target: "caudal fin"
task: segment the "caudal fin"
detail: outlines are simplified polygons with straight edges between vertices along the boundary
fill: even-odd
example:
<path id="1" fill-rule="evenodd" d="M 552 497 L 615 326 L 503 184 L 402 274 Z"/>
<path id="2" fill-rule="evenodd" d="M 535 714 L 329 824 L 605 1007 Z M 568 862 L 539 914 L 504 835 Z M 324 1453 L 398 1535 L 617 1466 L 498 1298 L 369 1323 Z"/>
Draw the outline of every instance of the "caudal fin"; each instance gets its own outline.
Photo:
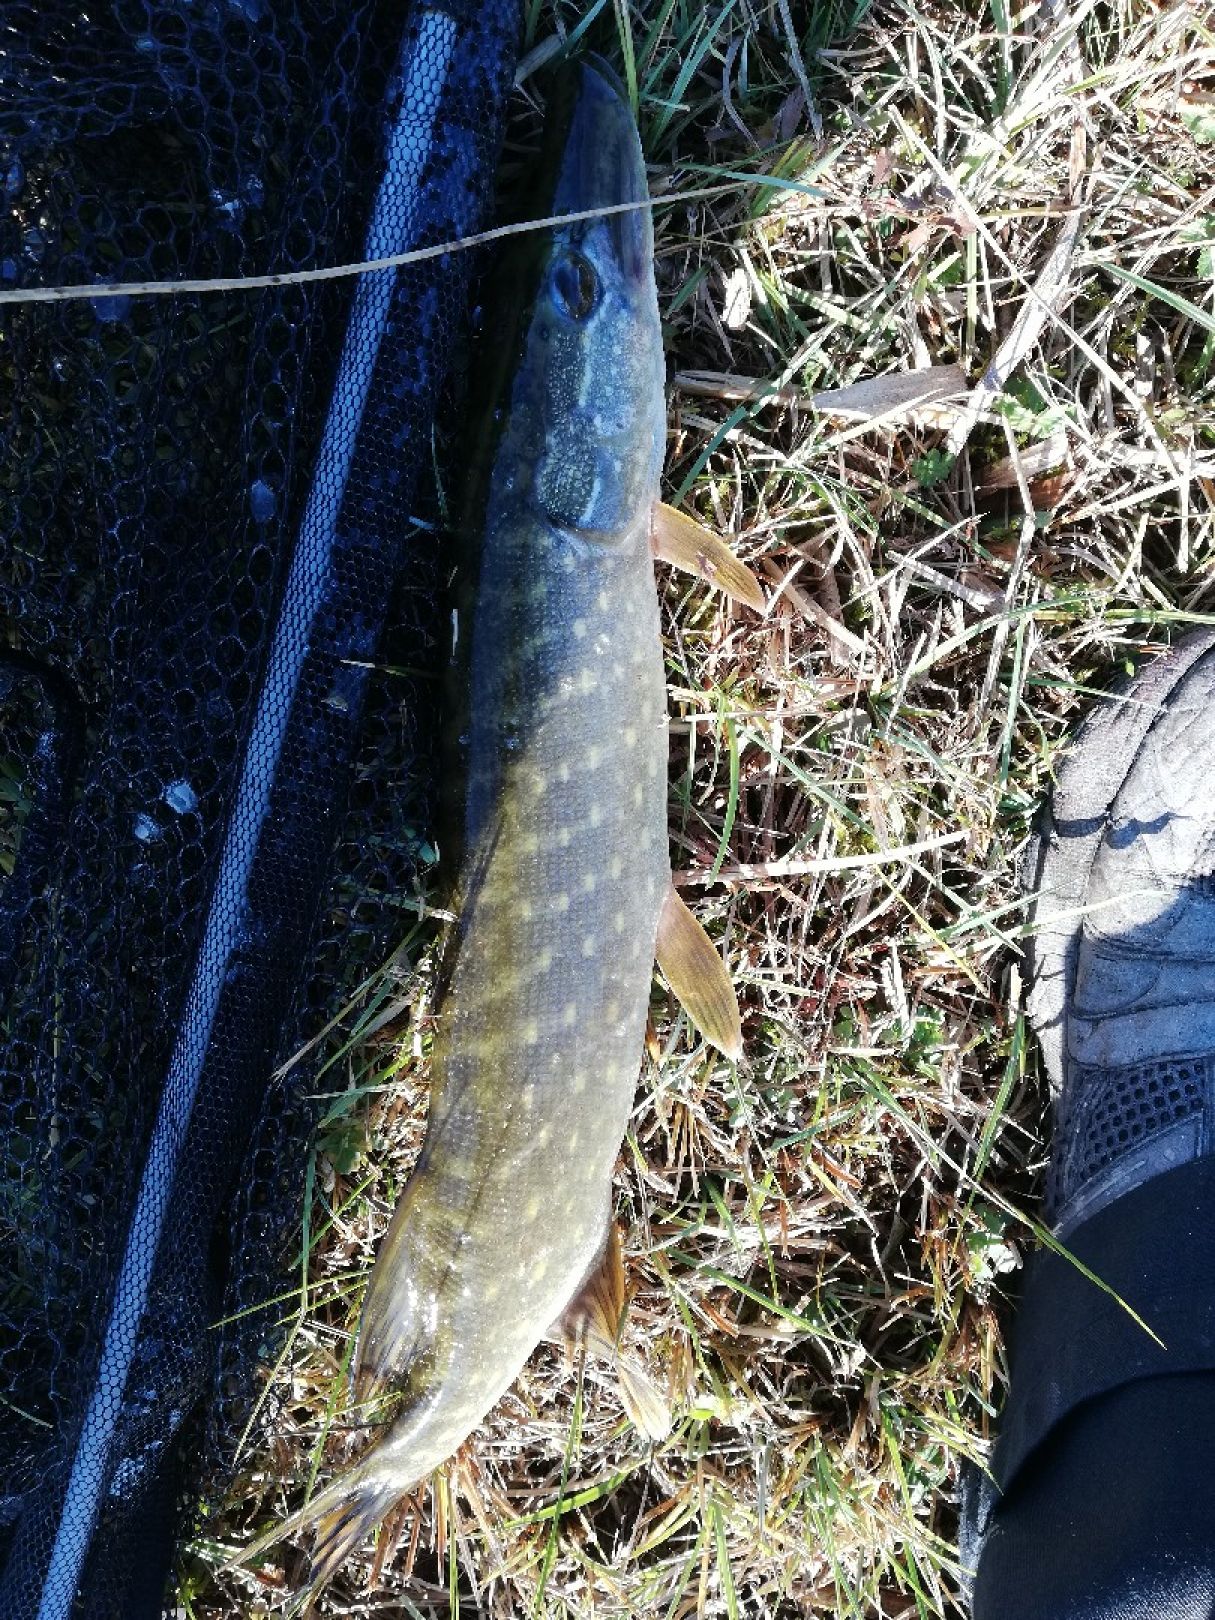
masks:
<path id="1" fill-rule="evenodd" d="M 342 1476 L 312 1498 L 305 1506 L 226 1561 L 224 1568 L 245 1566 L 280 1541 L 316 1527 L 316 1536 L 312 1552 L 308 1581 L 293 1612 L 304 1614 L 355 1547 L 374 1530 L 403 1494 L 396 1487 L 388 1485 L 356 1466 L 352 1472 Z"/>
<path id="2" fill-rule="evenodd" d="M 317 1533 L 311 1557 L 305 1611 L 359 1543 L 373 1532 L 400 1498 L 396 1489 L 368 1484 L 361 1488 L 356 1496 L 328 1512 L 317 1523 Z"/>

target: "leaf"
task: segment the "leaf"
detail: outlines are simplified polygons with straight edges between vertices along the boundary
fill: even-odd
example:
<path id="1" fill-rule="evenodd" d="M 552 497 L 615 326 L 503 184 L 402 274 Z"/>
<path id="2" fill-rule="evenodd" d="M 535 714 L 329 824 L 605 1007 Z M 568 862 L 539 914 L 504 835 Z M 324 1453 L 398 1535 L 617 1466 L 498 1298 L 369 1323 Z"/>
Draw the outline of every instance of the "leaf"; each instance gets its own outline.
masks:
<path id="1" fill-rule="evenodd" d="M 931 450 L 912 463 L 912 472 L 921 488 L 931 488 L 945 480 L 952 469 L 955 459 L 943 450 Z"/>
<path id="2" fill-rule="evenodd" d="M 1197 143 L 1215 143 L 1215 102 L 1204 100 L 1182 101 L 1177 104 L 1182 122 Z"/>

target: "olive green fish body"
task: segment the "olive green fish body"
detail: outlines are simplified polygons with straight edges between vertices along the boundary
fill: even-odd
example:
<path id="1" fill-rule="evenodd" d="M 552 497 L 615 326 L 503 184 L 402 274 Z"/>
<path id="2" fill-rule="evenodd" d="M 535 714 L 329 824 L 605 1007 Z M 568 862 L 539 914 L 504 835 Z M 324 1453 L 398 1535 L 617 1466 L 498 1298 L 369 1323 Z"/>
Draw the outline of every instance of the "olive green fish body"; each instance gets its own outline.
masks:
<path id="1" fill-rule="evenodd" d="M 663 361 L 647 211 L 554 231 L 534 266 L 507 399 L 497 404 L 497 442 L 481 522 L 483 532 L 463 627 L 467 685 L 459 935 L 434 1052 L 430 1124 L 420 1164 L 376 1266 L 361 1331 L 357 1371 L 366 1383 L 384 1384 L 433 1346 L 451 1399 L 479 1420 L 561 1312 L 605 1241 L 611 1173 L 635 1089 L 661 905 L 670 880 L 666 822 L 666 702 L 658 606 L 649 538 L 665 429 Z M 585 68 L 571 110 L 551 213 L 645 199 L 640 146 L 625 102 L 599 72 Z"/>
<path id="2" fill-rule="evenodd" d="M 320 1520 L 313 1570 L 322 1581 L 396 1499 L 452 1453 L 500 1397 L 591 1270 L 607 1239 L 611 1176 L 634 1096 L 661 910 L 670 882 L 666 826 L 667 753 L 663 657 L 649 534 L 664 442 L 663 363 L 647 209 L 550 231 L 536 260 L 507 395 L 498 404 L 477 569 L 457 627 L 467 673 L 462 740 L 464 795 L 457 937 L 433 1051 L 430 1115 L 423 1150 L 382 1245 L 368 1290 L 356 1356 L 355 1387 L 360 1400 L 395 1392 L 392 1427 L 366 1455 L 276 1534 Z M 540 211 L 555 214 L 645 200 L 645 167 L 624 96 L 596 69 L 581 69 L 552 197 Z"/>
<path id="3" fill-rule="evenodd" d="M 508 716 L 500 734 L 510 744 L 495 808 L 468 849 L 459 943 L 433 1053 L 431 1115 L 423 1154 L 378 1260 L 360 1337 L 358 1375 L 386 1385 L 403 1365 L 412 1369 L 407 1388 L 439 1386 L 452 1426 L 435 1437 L 440 1456 L 420 1458 L 407 1414 L 401 1414 L 412 1464 L 423 1474 L 458 1444 L 510 1384 L 541 1337 L 561 1314 L 605 1242 L 612 1171 L 634 1095 L 651 981 L 658 915 L 670 877 L 666 837 L 664 696 L 651 565 L 641 536 L 600 570 L 581 559 L 563 595 L 521 610 L 515 622 L 529 626 L 521 663 L 534 680 L 535 712 L 516 743 Z M 535 543 L 515 529 L 504 549 Z"/>

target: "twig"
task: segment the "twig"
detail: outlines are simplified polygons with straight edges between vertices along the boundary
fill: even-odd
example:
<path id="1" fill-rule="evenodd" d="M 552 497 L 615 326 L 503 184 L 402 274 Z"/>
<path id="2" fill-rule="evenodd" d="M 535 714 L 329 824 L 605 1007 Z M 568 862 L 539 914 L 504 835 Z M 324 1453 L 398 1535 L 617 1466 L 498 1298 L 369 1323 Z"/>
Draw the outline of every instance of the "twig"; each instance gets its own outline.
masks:
<path id="1" fill-rule="evenodd" d="M 768 178 L 762 175 L 687 191 L 661 194 L 639 201 L 581 210 L 498 226 L 460 238 L 375 259 L 307 269 L 248 276 L 88 283 L 45 287 L 12 288 L 0 291 L 0 305 L 46 303 L 155 295 L 159 296 L 244 291 L 317 283 L 403 267 L 497 242 L 517 235 L 694 200 L 703 200 L 737 191 L 743 183 L 765 184 Z"/>
<path id="2" fill-rule="evenodd" d="M 714 876 L 710 869 L 686 869 L 673 874 L 675 886 L 706 885 L 713 883 L 765 881 L 787 877 L 826 874 L 908 862 L 923 854 L 965 841 L 969 835 L 966 830 L 961 829 L 908 844 L 854 856 L 798 859 L 781 859 L 753 864 L 744 863 L 722 868 Z"/>
<path id="3" fill-rule="evenodd" d="M 791 570 L 784 571 L 770 559 L 764 558 L 759 562 L 763 572 L 778 588 L 768 610 L 769 614 L 774 601 L 780 596 L 785 596 L 805 618 L 824 630 L 837 649 L 843 648 L 859 657 L 864 657 L 868 650 L 867 644 L 792 583 L 794 577 L 804 565 L 803 559 Z"/>
<path id="4" fill-rule="evenodd" d="M 1003 391 L 1009 377 L 1036 344 L 1048 320 L 1059 317 L 1071 286 L 1070 273 L 1082 219 L 1082 208 L 1076 207 L 1069 212 L 1046 264 L 1024 299 L 1012 328 L 979 382 L 971 393 L 949 433 L 946 445 L 947 455 L 956 459 L 982 415 Z"/>
<path id="5" fill-rule="evenodd" d="M 791 65 L 805 99 L 807 115 L 816 138 L 821 140 L 823 136 L 823 125 L 806 69 L 790 10 L 789 0 L 777 0 L 786 35 Z"/>

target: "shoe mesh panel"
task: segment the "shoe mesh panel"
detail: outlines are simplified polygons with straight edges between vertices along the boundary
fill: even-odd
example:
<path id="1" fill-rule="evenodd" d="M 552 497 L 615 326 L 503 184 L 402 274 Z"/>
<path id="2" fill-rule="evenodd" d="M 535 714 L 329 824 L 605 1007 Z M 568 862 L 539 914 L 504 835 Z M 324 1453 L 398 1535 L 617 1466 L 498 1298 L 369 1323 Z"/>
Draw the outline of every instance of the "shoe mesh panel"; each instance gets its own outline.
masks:
<path id="1" fill-rule="evenodd" d="M 162 1613 L 174 1534 L 202 1485 L 222 1486 L 276 1338 L 297 1257 L 307 1140 L 338 1033 L 272 1083 L 277 1067 L 313 1038 L 396 942 L 427 818 L 429 703 L 440 635 L 438 546 L 412 519 L 426 513 L 437 417 L 454 397 L 472 257 L 462 253 L 376 276 L 266 289 L 0 305 L 0 1620 L 134 1620 Z M 445 0 L 409 7 L 378 0 L 98 0 L 12 0 L 0 60 L 0 290 L 289 272 L 457 238 L 484 223 L 519 24 L 517 0 Z"/>
<path id="2" fill-rule="evenodd" d="M 1164 1061 L 1114 1070 L 1086 1067 L 1075 1070 L 1061 1104 L 1055 1132 L 1056 1151 L 1052 1161 L 1047 1198 L 1048 1216 L 1052 1219 L 1088 1185 L 1128 1151 L 1177 1124 L 1202 1113 L 1209 1080 L 1207 1060 Z"/>

